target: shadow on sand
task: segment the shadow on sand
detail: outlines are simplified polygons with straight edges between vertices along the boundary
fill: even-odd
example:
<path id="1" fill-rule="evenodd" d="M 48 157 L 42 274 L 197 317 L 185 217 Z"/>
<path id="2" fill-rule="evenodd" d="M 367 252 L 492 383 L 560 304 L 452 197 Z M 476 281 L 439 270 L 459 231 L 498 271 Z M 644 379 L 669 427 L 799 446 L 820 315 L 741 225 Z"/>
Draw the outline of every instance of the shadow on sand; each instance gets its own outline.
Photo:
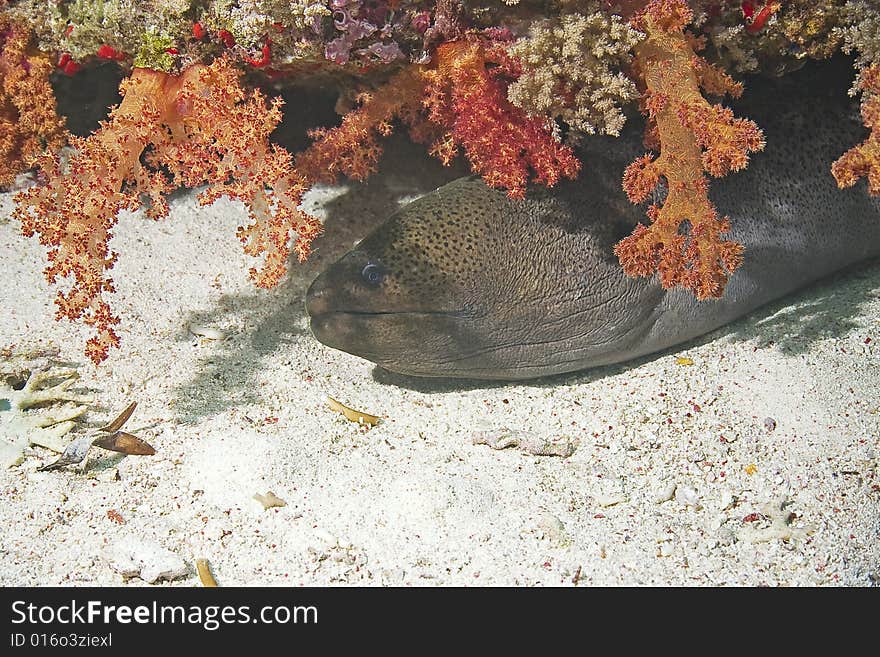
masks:
<path id="1" fill-rule="evenodd" d="M 304 297 L 310 283 L 318 273 L 349 250 L 353 244 L 390 216 L 401 204 L 468 173 L 461 163 L 448 168 L 426 156 L 424 148 L 413 144 L 401 136 L 391 136 L 385 143 L 385 151 L 377 173 L 364 183 L 350 182 L 317 190 L 320 197 L 327 200 L 317 203 L 308 196 L 305 200 L 305 210 L 323 214 L 325 231 L 313 244 L 313 254 L 306 263 L 291 262 L 289 274 L 277 288 L 269 292 L 254 289 L 243 294 L 221 296 L 210 310 L 190 314 L 182 324 L 219 325 L 231 310 L 246 316 L 261 318 L 253 332 L 227 339 L 203 358 L 193 377 L 174 392 L 175 405 L 182 421 L 189 422 L 223 411 L 232 406 L 259 402 L 259 388 L 255 383 L 255 374 L 264 368 L 262 359 L 307 333 Z M 190 340 L 191 336 L 181 333 L 180 340 Z"/>

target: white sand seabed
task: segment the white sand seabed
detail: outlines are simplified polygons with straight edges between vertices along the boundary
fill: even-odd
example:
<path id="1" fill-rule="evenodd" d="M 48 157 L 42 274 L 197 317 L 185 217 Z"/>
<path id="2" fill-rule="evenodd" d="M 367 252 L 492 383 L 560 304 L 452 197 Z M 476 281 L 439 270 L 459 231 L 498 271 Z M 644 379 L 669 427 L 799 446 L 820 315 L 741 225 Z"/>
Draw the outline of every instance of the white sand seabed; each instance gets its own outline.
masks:
<path id="1" fill-rule="evenodd" d="M 320 345 L 309 332 L 302 297 L 315 274 L 386 217 L 399 201 L 430 189 L 455 176 L 405 150 L 370 182 L 315 190 L 306 206 L 326 219 L 326 233 L 309 263 L 292 265 L 290 278 L 269 293 L 253 288 L 234 228 L 246 219 L 242 205 L 223 201 L 202 209 L 191 191 L 174 196 L 170 219 L 156 223 L 137 215 L 122 216 L 111 246 L 119 252 L 113 308 L 122 316 L 122 347 L 99 369 L 83 361 L 87 327 L 54 320 L 53 292 L 43 278 L 44 248 L 19 234 L 8 193 L 0 198 L 0 249 L 4 286 L 0 304 L 0 345 L 58 345 L 63 358 L 81 363 L 82 384 L 96 399 L 83 427 L 98 427 L 135 400 L 139 406 L 126 428 L 157 448 L 155 457 L 123 457 L 94 448 L 84 470 L 36 471 L 57 456 L 44 448 L 31 448 L 22 464 L 0 472 L 0 585 L 143 585 L 141 578 L 125 580 L 107 559 L 108 548 L 132 541 L 163 546 L 186 562 L 189 574 L 173 584 L 199 585 L 193 561 L 207 557 L 220 585 L 489 585 L 878 585 L 880 575 L 880 264 L 874 262 L 827 280 L 679 349 L 629 364 L 516 385 L 416 381 L 381 372 L 371 363 Z M 476 431 L 503 429 L 528 432 L 538 440 L 572 438 L 579 446 L 568 459 L 472 443 Z M 370 430 L 348 422 L 327 407 L 328 395 L 385 420 Z M 208 341 L 188 333 L 191 323 L 223 331 L 226 340 Z M 265 510 L 252 496 L 271 490 L 288 504 Z"/>

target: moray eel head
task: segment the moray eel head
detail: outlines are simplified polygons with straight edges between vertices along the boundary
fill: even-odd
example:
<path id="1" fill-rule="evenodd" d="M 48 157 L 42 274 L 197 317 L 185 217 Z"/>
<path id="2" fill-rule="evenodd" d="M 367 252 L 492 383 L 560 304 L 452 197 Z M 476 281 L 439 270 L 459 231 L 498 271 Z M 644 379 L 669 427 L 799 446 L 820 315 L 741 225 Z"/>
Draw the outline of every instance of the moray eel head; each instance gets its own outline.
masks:
<path id="1" fill-rule="evenodd" d="M 632 282 L 621 274 L 610 250 L 617 235 L 605 235 L 601 244 L 571 223 L 576 213 L 565 194 L 537 194 L 529 201 L 510 201 L 503 191 L 489 189 L 479 178 L 461 178 L 403 207 L 351 251 L 319 275 L 307 292 L 306 307 L 315 337 L 324 344 L 373 361 L 388 370 L 408 375 L 461 378 L 502 379 L 530 378 L 572 369 L 573 359 L 589 358 L 589 353 L 568 354 L 568 344 L 582 343 L 594 332 L 598 355 L 612 351 L 608 339 L 626 330 L 624 326 L 607 326 L 599 307 L 633 290 Z M 610 208 L 595 206 L 593 216 Z M 580 317 L 568 318 L 568 312 L 581 313 Z"/>
<path id="2" fill-rule="evenodd" d="M 480 322 L 483 311 L 474 294 L 479 287 L 474 279 L 479 235 L 469 232 L 467 213 L 447 204 L 455 194 L 435 192 L 406 206 L 362 241 L 351 251 L 319 275 L 308 291 L 305 303 L 314 335 L 324 344 L 371 360 L 392 371 L 429 375 L 438 368 L 442 370 L 449 355 L 475 346 L 473 332 Z"/>

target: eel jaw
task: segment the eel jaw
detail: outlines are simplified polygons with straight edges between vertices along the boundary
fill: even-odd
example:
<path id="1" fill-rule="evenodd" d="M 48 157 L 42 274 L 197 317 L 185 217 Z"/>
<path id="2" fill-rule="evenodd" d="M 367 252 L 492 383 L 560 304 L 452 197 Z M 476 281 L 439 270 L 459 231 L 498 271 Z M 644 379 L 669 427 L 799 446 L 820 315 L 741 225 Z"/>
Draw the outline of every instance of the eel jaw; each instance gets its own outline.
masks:
<path id="1" fill-rule="evenodd" d="M 462 331 L 459 313 L 448 312 L 394 312 L 330 311 L 311 315 L 310 324 L 312 332 L 318 341 L 325 345 L 371 361 L 391 371 L 422 376 L 453 376 L 452 372 L 444 375 L 444 356 L 450 352 Z"/>
<path id="2" fill-rule="evenodd" d="M 464 343 L 475 338 L 473 317 L 466 311 L 455 309 L 394 307 L 387 298 L 377 302 L 378 308 L 370 308 L 368 298 L 345 291 L 345 287 L 329 271 L 318 276 L 307 291 L 305 304 L 312 333 L 318 341 L 325 345 L 371 361 L 390 371 L 421 376 L 455 376 L 445 372 L 450 365 L 445 362 L 450 354 L 458 353 Z"/>

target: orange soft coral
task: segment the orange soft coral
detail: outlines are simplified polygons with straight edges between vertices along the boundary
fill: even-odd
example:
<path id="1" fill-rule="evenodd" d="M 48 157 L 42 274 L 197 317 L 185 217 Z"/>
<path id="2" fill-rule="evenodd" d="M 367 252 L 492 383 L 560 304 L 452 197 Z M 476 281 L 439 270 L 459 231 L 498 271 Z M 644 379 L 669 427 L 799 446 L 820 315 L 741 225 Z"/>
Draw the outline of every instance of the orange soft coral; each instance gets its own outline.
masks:
<path id="1" fill-rule="evenodd" d="M 47 57 L 29 48 L 30 35 L 27 31 L 0 14 L 0 189 L 12 186 L 17 174 L 32 167 L 40 154 L 47 150 L 54 151 L 60 149 L 67 137 L 63 122 L 57 115 L 55 99 L 48 79 L 53 67 Z"/>
<path id="2" fill-rule="evenodd" d="M 652 204 L 648 211 L 651 226 L 641 225 L 629 236 L 616 245 L 615 251 L 625 271 L 631 276 L 647 276 L 657 272 L 664 287 L 680 286 L 692 290 L 699 299 L 721 297 L 729 275 L 742 263 L 742 245 L 720 237 L 729 230 L 729 219 L 719 217 L 708 197 L 708 181 L 704 172 L 717 177 L 746 167 L 749 153 L 763 148 L 763 134 L 752 121 L 734 118 L 730 111 L 718 105 L 710 105 L 701 94 L 701 86 L 710 92 L 739 95 L 742 88 L 694 53 L 701 43 L 683 31 L 694 17 L 684 0 L 654 0 L 635 19 L 636 27 L 648 35 L 636 48 L 636 65 L 646 89 L 645 108 L 650 118 L 649 135 L 659 142 L 660 155 L 656 160 L 651 154 L 638 159 L 624 172 L 623 185 L 631 201 L 638 203 L 645 200 L 664 178 L 668 193 L 661 207 Z M 689 234 L 682 234 L 681 226 L 687 222 L 690 226 Z"/>
<path id="3" fill-rule="evenodd" d="M 392 130 L 392 121 L 398 117 L 410 122 L 420 106 L 425 84 L 419 66 L 410 66 L 395 74 L 375 93 L 361 93 L 357 99 L 360 105 L 346 114 L 340 126 L 332 129 L 317 129 L 309 133 L 316 140 L 311 147 L 297 156 L 296 169 L 315 181 L 334 182 L 341 173 L 356 180 L 363 180 L 376 170 L 381 149 L 378 142 L 378 136 L 387 136 Z"/>
<path id="4" fill-rule="evenodd" d="M 107 357 L 109 347 L 119 345 L 114 327 L 120 320 L 111 312 L 104 295 L 115 290 L 108 273 L 118 256 L 109 250 L 108 244 L 119 210 L 140 208 L 142 194 L 153 199 L 148 215 L 156 219 L 169 214 L 164 196 L 178 185 L 210 184 L 199 200 L 208 204 L 223 194 L 245 201 L 254 224 L 238 230 L 247 254 L 267 256 L 262 271 L 250 271 L 257 284 L 267 287 L 276 284 L 285 271 L 292 233 L 296 252 L 305 258 L 310 240 L 321 230 L 318 222 L 296 208 L 308 184 L 290 167 L 290 156 L 284 149 L 268 143 L 268 136 L 280 120 L 280 100 L 268 106 L 260 92 L 246 92 L 238 82 L 239 74 L 226 59 L 218 59 L 211 66 L 194 65 L 178 77 L 148 69 L 135 69 L 122 86 L 123 100 L 97 132 L 86 139 L 72 140 L 79 153 L 71 160 L 69 172 L 63 174 L 57 157 L 45 156 L 40 163 L 49 183 L 18 194 L 16 213 L 26 237 L 38 233 L 42 244 L 49 247 L 47 277 L 51 283 L 68 276 L 75 280 L 71 290 L 57 293 L 58 316 L 83 320 L 98 332 L 87 344 L 86 353 L 96 364 Z"/>
<path id="5" fill-rule="evenodd" d="M 880 195 L 880 64 L 874 64 L 863 71 L 858 85 L 865 95 L 861 109 L 864 125 L 871 130 L 869 137 L 860 145 L 852 148 L 832 164 L 831 170 L 840 188 L 853 186 L 860 177 L 867 177 L 869 194 Z"/>
<path id="6" fill-rule="evenodd" d="M 302 196 L 312 183 L 293 169 L 291 156 L 284 148 L 269 142 L 269 136 L 281 120 L 281 99 L 274 99 L 268 107 L 262 94 L 257 91 L 247 92 L 239 83 L 239 73 L 227 59 L 221 59 L 206 67 L 195 67 L 186 73 L 175 103 L 175 120 L 167 123 L 172 132 L 153 142 L 148 161 L 155 167 L 165 167 L 172 175 L 176 183 L 191 187 L 206 184 L 210 185 L 199 197 L 200 204 L 207 205 L 223 195 L 242 201 L 247 207 L 252 223 L 237 230 L 247 255 L 266 257 L 262 269 L 252 268 L 249 273 L 257 285 L 266 288 L 275 286 L 285 274 L 291 247 L 301 261 L 309 255 L 311 242 L 321 231 L 320 221 L 298 209 Z"/>

